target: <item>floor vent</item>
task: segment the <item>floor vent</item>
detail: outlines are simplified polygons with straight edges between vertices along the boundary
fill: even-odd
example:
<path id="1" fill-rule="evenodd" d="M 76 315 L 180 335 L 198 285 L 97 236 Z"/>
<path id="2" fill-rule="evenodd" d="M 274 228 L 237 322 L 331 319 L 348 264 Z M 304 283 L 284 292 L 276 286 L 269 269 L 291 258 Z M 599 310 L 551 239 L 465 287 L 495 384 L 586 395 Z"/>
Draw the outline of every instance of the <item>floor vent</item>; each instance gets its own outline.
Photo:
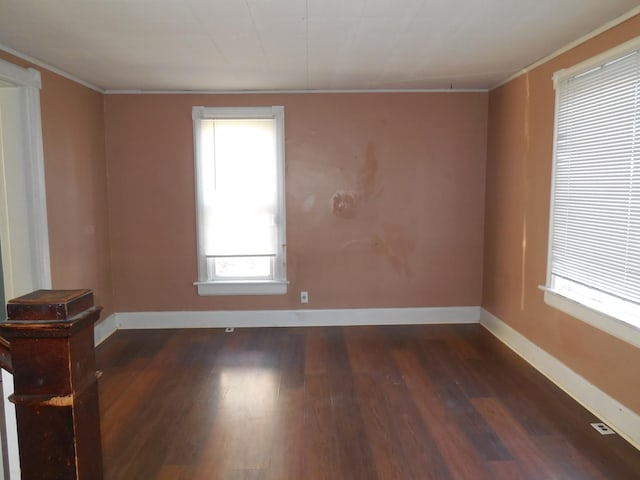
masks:
<path id="1" fill-rule="evenodd" d="M 609 426 L 604 423 L 591 423 L 591 426 L 602 435 L 610 435 L 615 434 L 615 431 L 610 428 Z"/>

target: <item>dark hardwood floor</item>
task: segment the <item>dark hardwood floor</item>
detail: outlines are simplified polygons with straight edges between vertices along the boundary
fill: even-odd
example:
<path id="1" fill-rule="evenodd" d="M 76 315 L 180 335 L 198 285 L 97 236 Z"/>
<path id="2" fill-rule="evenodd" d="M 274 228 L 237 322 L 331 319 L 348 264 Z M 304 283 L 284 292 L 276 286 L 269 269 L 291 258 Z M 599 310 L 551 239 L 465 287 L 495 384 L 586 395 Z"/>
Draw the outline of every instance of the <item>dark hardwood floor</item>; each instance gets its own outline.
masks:
<path id="1" fill-rule="evenodd" d="M 598 420 L 533 369 L 478 325 L 436 325 L 424 326 L 238 329 L 231 334 L 220 330 L 120 330 L 98 349 L 98 366 L 105 373 L 99 383 L 106 480 L 187 479 L 263 480 L 486 479 L 640 479 L 640 453 L 617 435 L 601 436 L 589 424 Z"/>

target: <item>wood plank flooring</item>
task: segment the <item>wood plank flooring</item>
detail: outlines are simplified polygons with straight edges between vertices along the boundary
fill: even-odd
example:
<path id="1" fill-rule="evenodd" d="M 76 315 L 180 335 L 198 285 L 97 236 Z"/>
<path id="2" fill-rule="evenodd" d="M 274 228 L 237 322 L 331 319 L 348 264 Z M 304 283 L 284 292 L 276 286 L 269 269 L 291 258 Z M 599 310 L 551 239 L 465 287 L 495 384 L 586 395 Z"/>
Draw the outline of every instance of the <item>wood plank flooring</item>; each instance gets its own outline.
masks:
<path id="1" fill-rule="evenodd" d="M 98 366 L 104 373 L 99 385 L 106 480 L 188 479 L 253 480 L 354 480 L 453 479 L 468 480 L 567 479 L 640 480 L 640 453 L 616 435 L 601 436 L 588 424 L 599 421 L 478 325 L 237 329 L 233 334 L 218 330 L 119 330 L 98 349 Z"/>

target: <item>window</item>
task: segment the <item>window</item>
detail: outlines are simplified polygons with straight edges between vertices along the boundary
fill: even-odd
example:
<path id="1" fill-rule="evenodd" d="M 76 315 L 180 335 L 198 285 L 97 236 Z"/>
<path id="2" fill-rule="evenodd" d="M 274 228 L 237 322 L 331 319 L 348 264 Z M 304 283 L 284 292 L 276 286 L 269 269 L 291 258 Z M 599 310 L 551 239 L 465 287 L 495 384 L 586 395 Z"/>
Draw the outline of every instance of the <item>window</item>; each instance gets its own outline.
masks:
<path id="1" fill-rule="evenodd" d="M 192 113 L 194 125 L 197 204 L 198 267 L 198 280 L 195 284 L 200 295 L 257 294 L 285 294 L 287 289 L 285 247 L 284 162 L 284 108 L 280 106 L 268 107 L 256 107 L 218 108 L 194 107 Z"/>
<path id="2" fill-rule="evenodd" d="M 556 119 L 548 269 L 545 301 L 628 341 L 628 334 L 637 337 L 640 326 L 640 49 L 640 42 L 636 40 L 574 68 L 556 73 Z"/>

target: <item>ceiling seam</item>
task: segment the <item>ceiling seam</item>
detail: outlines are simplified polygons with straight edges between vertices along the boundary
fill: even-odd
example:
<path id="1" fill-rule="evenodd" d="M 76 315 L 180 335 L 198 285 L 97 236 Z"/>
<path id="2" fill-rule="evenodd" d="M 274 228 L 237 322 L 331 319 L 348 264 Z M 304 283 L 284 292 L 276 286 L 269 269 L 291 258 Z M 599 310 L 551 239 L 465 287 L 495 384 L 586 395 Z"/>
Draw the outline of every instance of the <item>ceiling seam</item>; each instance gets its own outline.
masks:
<path id="1" fill-rule="evenodd" d="M 248 0 L 245 0 L 245 3 L 253 29 L 258 40 L 266 66 L 269 68 L 271 67 L 271 63 L 266 51 L 262 37 L 258 29 Z"/>

